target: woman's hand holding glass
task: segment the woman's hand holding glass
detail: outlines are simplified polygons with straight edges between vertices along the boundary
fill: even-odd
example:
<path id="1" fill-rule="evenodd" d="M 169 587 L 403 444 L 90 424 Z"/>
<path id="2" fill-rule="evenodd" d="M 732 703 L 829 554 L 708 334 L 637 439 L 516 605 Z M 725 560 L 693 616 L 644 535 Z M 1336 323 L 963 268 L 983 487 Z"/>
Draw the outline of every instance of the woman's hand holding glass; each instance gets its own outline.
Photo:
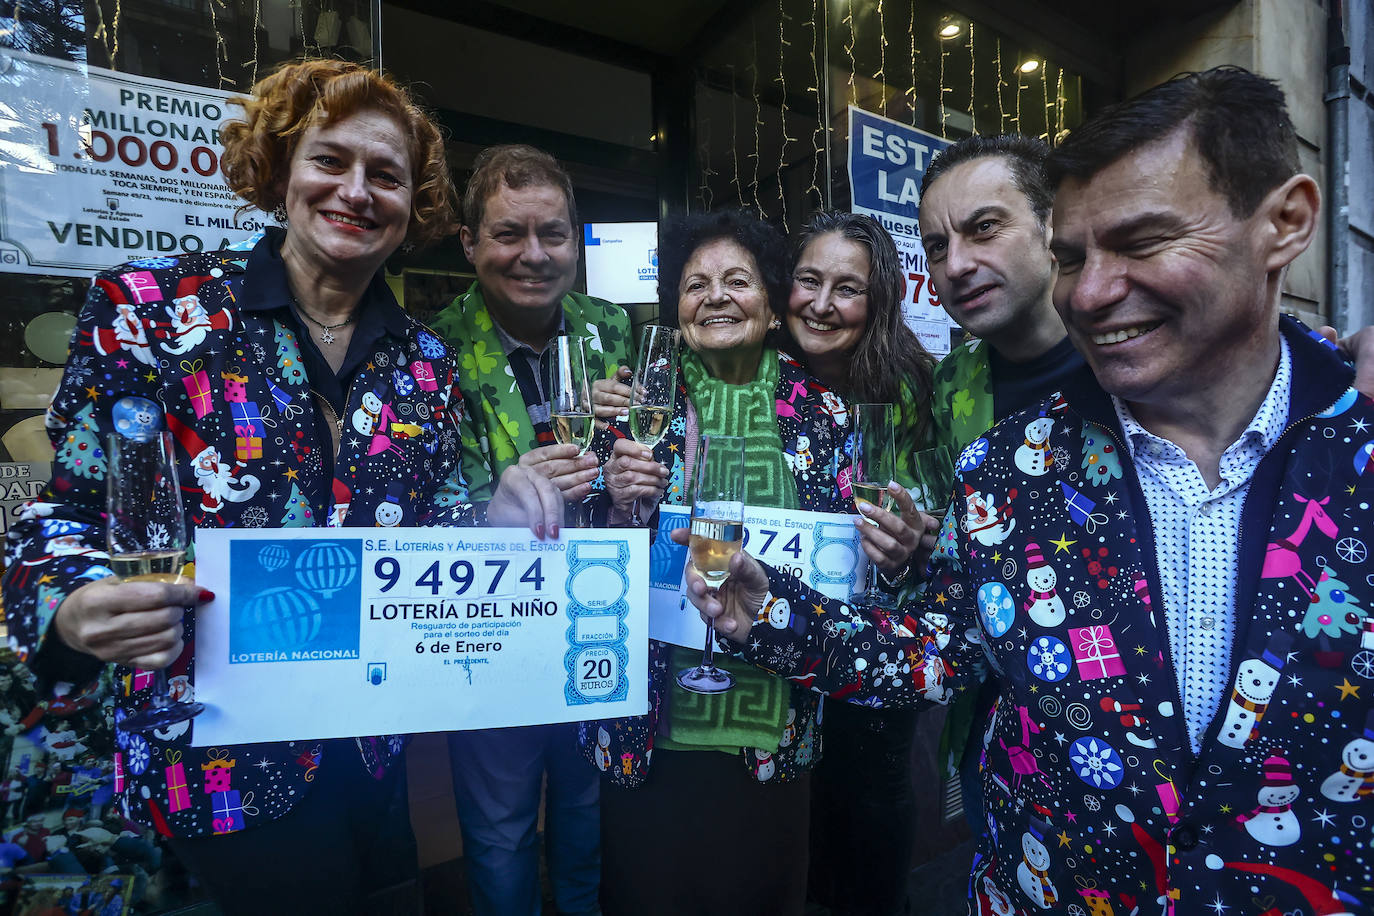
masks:
<path id="1" fill-rule="evenodd" d="M 613 525 L 630 523 L 637 503 L 646 517 L 661 500 L 666 489 L 669 473 L 667 467 L 653 459 L 651 450 L 631 439 L 618 439 L 614 445 L 611 459 L 605 466 L 604 484 L 612 505 L 610 521 Z"/>
<path id="2" fill-rule="evenodd" d="M 865 500 L 856 500 L 858 509 L 865 519 L 855 519 L 863 548 L 870 561 L 890 577 L 907 570 L 914 557 L 919 564 L 923 553 L 927 558 L 934 545 L 933 525 L 935 520 L 919 511 L 907 490 L 895 481 L 887 485 L 886 508 Z"/>
<path id="3" fill-rule="evenodd" d="M 748 634 L 767 595 L 769 586 L 767 574 L 763 564 L 742 549 L 731 558 L 727 580 L 718 587 L 708 584 L 690 561 L 686 565 L 686 587 L 689 598 L 699 611 L 703 622 L 714 626 L 717 633 L 737 645 L 744 645 Z M 671 534 L 673 541 L 685 546 L 689 543 L 689 528 L 677 528 Z"/>
<path id="4" fill-rule="evenodd" d="M 164 669 L 179 657 L 183 649 L 182 618 L 187 609 L 213 600 L 214 595 L 187 578 L 177 582 L 141 581 L 121 581 L 113 576 L 85 584 L 68 595 L 58 607 L 53 624 L 62 642 L 72 649 L 95 657 L 103 662 L 150 670 Z"/>

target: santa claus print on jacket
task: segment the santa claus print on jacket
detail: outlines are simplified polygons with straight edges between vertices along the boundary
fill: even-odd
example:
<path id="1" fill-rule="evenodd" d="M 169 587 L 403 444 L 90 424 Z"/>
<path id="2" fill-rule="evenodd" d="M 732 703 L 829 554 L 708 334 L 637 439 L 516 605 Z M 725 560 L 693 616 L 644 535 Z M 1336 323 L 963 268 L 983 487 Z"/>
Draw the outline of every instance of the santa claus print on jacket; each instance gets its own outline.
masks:
<path id="1" fill-rule="evenodd" d="M 752 662 L 856 701 L 897 706 L 939 698 L 952 683 L 962 689 L 986 657 L 1000 697 L 981 733 L 986 824 L 971 885 L 974 912 L 1033 914 L 1321 914 L 1374 913 L 1374 603 L 1374 566 L 1369 561 L 1374 499 L 1374 403 L 1350 389 L 1351 372 L 1295 322 L 1285 319 L 1295 378 L 1286 428 L 1257 469 L 1243 511 L 1237 567 L 1237 626 L 1227 692 L 1194 754 L 1188 735 L 1162 603 L 1152 524 L 1111 403 L 1087 373 L 1061 396 L 1004 421 L 959 456 L 955 501 L 945 520 L 924 605 L 897 612 L 909 626 L 863 626 L 863 640 L 829 635 L 854 631 L 853 620 L 880 614 L 802 591 L 789 578 L 770 573 L 771 594 L 814 608 L 802 633 L 754 626 L 741 653 Z M 880 657 L 898 651 L 926 655 L 934 646 L 944 662 L 943 684 L 933 685 L 918 665 L 902 683 L 870 676 Z M 1043 421 L 1051 462 L 1024 463 L 1027 424 Z M 933 609 L 952 621 L 955 636 L 942 648 L 920 618 Z M 989 512 L 990 494 L 1007 494 L 1005 512 Z M 988 541 L 985 525 L 996 518 L 1003 536 Z"/>
<path id="2" fill-rule="evenodd" d="M 271 233 L 250 252 L 226 251 L 144 259 L 98 273 L 72 338 L 72 357 L 48 412 L 47 425 L 55 446 L 52 481 L 11 526 L 5 595 L 10 647 L 49 681 L 99 675 L 93 658 L 86 672 L 43 671 L 53 615 L 66 596 L 86 582 L 112 574 L 104 548 L 105 473 L 104 436 L 119 425 L 163 421 L 176 439 L 179 478 L 189 522 L 197 528 L 414 525 L 441 508 L 454 523 L 471 523 L 476 517 L 457 463 L 466 425 L 453 380 L 457 365 L 447 344 L 402 312 L 378 277 L 364 299 L 381 324 L 344 396 L 345 410 L 337 413 L 309 385 L 289 310 L 290 294 L 278 249 L 280 235 Z M 303 796 L 325 749 L 318 740 L 217 749 L 192 746 L 193 721 L 146 734 L 116 731 L 112 781 L 126 815 L 165 834 L 185 837 L 242 830 L 283 815 Z M 115 668 L 116 720 L 146 704 L 153 690 L 153 672 Z M 183 622 L 186 649 L 167 671 L 178 699 L 192 699 L 195 679 L 194 614 Z M 366 771 L 381 776 L 403 744 L 401 737 L 359 737 L 356 750 Z M 338 421 L 371 405 L 385 422 L 365 435 Z"/>

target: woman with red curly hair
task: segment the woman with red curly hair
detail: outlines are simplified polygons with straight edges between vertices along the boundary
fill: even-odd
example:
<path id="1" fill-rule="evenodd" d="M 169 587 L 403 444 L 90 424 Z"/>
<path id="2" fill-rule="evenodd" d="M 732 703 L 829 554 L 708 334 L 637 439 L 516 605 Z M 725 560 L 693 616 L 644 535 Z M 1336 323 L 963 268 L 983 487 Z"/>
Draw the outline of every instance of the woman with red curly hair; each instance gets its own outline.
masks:
<path id="1" fill-rule="evenodd" d="M 110 661 L 116 665 L 116 723 L 150 702 L 153 669 L 167 668 L 188 699 L 195 682 L 193 617 L 183 611 L 213 597 L 193 584 L 116 580 L 104 551 L 105 437 L 133 414 L 157 416 L 175 436 L 188 527 L 392 526 L 431 523 L 548 527 L 560 522 L 564 498 L 544 476 L 517 465 L 506 470 L 490 503 L 472 505 L 458 467 L 467 429 L 454 379 L 458 361 L 441 338 L 402 312 L 379 271 L 400 244 L 432 241 L 452 230 L 452 194 L 439 131 L 399 87 L 376 72 L 337 60 L 290 64 L 258 83 L 241 119 L 224 125 L 224 170 L 229 186 L 252 205 L 277 213 L 285 228 L 270 230 L 252 249 L 140 259 L 98 274 L 82 311 L 68 366 L 46 421 L 57 452 L 52 481 L 13 527 L 11 574 L 3 582 L 11 643 L 44 683 L 95 684 Z M 211 748 L 192 747 L 186 722 L 148 733 L 119 730 L 114 775 L 123 813 L 162 833 L 226 912 L 364 912 L 373 856 L 394 791 L 403 739 L 378 737 Z M 324 601 L 322 614 L 357 614 Z"/>

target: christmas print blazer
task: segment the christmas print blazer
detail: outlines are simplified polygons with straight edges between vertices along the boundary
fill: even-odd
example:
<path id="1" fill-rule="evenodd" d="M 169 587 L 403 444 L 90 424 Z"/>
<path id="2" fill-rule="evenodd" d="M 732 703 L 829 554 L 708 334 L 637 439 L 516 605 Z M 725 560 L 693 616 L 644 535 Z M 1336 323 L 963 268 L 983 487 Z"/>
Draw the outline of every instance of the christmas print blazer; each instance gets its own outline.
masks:
<path id="1" fill-rule="evenodd" d="M 1011 416 L 961 451 L 954 506 L 946 519 L 926 599 L 893 620 L 809 593 L 774 575 L 772 601 L 803 602 L 808 611 L 803 631 L 754 625 L 745 657 L 818 689 L 886 705 L 949 699 L 979 653 L 985 653 L 999 683 L 999 700 L 981 729 L 986 828 L 973 866 L 975 913 L 1203 914 L 1370 913 L 1374 895 L 1370 834 L 1374 811 L 1374 569 L 1368 560 L 1374 481 L 1374 403 L 1351 388 L 1352 372 L 1293 320 L 1282 323 L 1294 357 L 1294 383 L 1287 428 L 1256 471 L 1244 508 L 1238 557 L 1237 620 L 1228 693 L 1195 755 L 1190 748 L 1163 610 L 1150 517 L 1110 401 L 1085 370 L 1082 382 L 1034 409 Z M 1053 463 L 1018 460 L 1027 424 L 1050 418 Z"/>
<path id="2" fill-rule="evenodd" d="M 786 354 L 765 349 L 762 359 L 778 358 L 780 373 L 776 396 L 780 441 L 793 473 L 802 511 L 853 513 L 848 408 L 843 400 L 804 371 L 800 363 Z M 633 789 L 648 779 L 655 737 L 672 682 L 668 669 L 670 645 L 650 639 L 648 715 L 579 723 L 579 740 L 587 760 L 598 767 L 614 784 Z M 742 762 L 759 781 L 788 781 L 811 767 L 820 758 L 819 695 L 798 687 L 792 687 L 786 724 L 776 749 L 741 748 Z M 652 454 L 671 471 L 663 500 L 668 505 L 690 505 L 690 486 L 686 479 L 685 450 L 689 396 L 680 373 L 673 414 L 668 431 Z M 800 626 L 803 622 L 796 618 L 791 625 Z"/>
<path id="3" fill-rule="evenodd" d="M 240 307 L 286 287 L 270 236 L 249 252 L 228 251 L 142 259 L 97 274 L 79 319 L 61 384 L 48 411 L 47 424 L 56 452 L 51 482 L 10 529 L 4 592 L 11 646 L 50 681 L 79 681 L 99 673 L 93 659 L 68 650 L 49 632 L 54 613 L 69 592 L 110 573 L 105 545 L 105 443 L 115 403 L 130 395 L 156 400 L 176 438 L 179 474 L 189 524 L 199 527 L 373 526 L 382 520 L 411 526 L 439 507 L 451 521 L 473 516 L 459 468 L 462 411 L 449 350 L 440 338 L 403 314 L 379 277 L 369 288 L 364 307 L 390 309 L 385 332 L 348 392 L 345 417 L 329 417 L 339 436 L 332 482 L 324 478 L 322 450 L 336 447 L 320 438 L 312 415 L 328 403 L 312 395 L 294 334 L 275 317 L 280 309 Z M 304 795 L 321 761 L 320 741 L 211 748 L 190 747 L 191 722 L 146 735 L 118 731 L 113 778 L 127 815 L 168 835 L 184 837 L 235 831 L 280 817 Z M 151 694 L 152 672 L 115 668 L 117 719 L 146 704 Z M 186 699 L 194 690 L 194 614 L 184 617 L 185 650 L 167 674 Z M 357 741 L 365 767 L 379 777 L 402 745 L 399 738 L 362 738 Z"/>

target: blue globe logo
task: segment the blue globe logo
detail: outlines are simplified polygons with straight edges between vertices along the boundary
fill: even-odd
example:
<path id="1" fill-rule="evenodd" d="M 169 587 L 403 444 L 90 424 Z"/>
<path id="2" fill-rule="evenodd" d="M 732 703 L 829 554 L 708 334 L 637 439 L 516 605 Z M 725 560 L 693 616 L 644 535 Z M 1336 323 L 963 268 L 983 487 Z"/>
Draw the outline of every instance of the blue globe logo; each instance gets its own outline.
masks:
<path id="1" fill-rule="evenodd" d="M 252 598 L 244 606 L 248 623 L 269 635 L 272 645 L 288 648 L 299 648 L 307 645 L 319 635 L 323 622 L 323 615 L 317 601 L 307 592 L 292 587 L 277 587 L 265 590 Z"/>
<path id="2" fill-rule="evenodd" d="M 290 556 L 286 547 L 280 544 L 269 544 L 260 549 L 257 556 L 260 565 L 269 572 L 274 572 L 287 566 L 290 560 Z"/>
<path id="3" fill-rule="evenodd" d="M 295 563 L 296 577 L 300 584 L 311 590 L 320 592 L 325 598 L 331 598 L 335 592 L 352 583 L 358 575 L 358 564 L 354 554 L 336 542 L 322 542 L 311 545 L 301 552 Z"/>

